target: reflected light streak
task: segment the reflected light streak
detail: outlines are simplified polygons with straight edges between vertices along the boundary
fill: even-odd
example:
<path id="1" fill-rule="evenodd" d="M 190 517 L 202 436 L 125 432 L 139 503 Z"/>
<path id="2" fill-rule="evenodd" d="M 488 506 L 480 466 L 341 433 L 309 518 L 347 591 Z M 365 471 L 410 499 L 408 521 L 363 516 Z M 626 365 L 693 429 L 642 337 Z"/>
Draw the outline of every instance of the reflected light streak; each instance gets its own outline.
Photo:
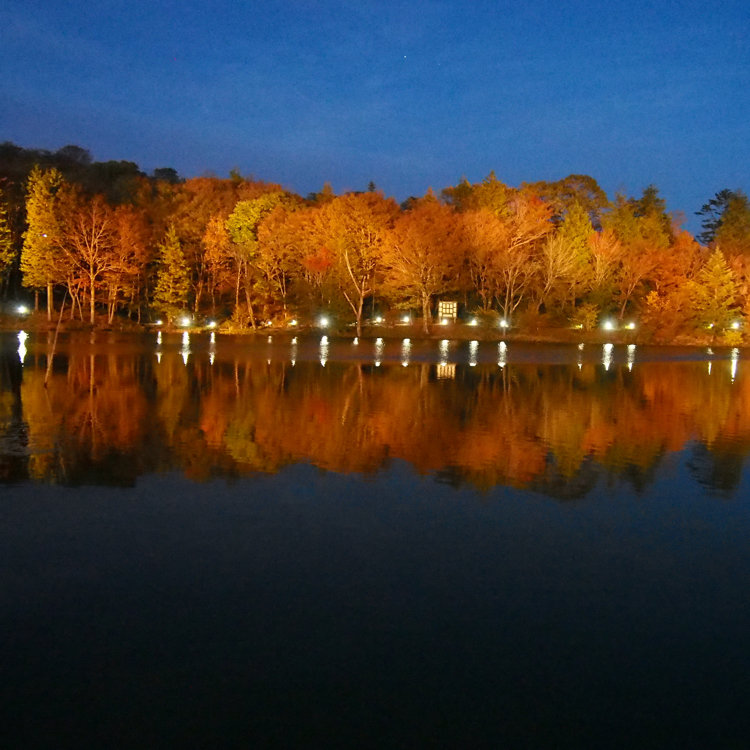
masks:
<path id="1" fill-rule="evenodd" d="M 292 366 L 295 366 L 297 357 L 298 346 L 297 337 L 293 337 L 291 341 L 291 352 L 290 357 Z"/>
<path id="2" fill-rule="evenodd" d="M 440 358 L 441 356 L 440 363 L 442 365 L 446 365 L 448 361 L 449 347 L 449 340 L 441 340 L 439 346 Z"/>
<path id="3" fill-rule="evenodd" d="M 632 370 L 635 360 L 636 348 L 636 344 L 629 344 L 627 348 L 627 366 L 629 371 L 633 371 Z"/>
<path id="4" fill-rule="evenodd" d="M 378 337 L 375 342 L 375 366 L 378 367 L 380 366 L 384 349 L 384 342 L 382 338 Z"/>
<path id="5" fill-rule="evenodd" d="M 212 365 L 214 364 L 215 358 L 215 354 L 214 352 L 210 352 L 209 357 L 209 364 Z"/>
<path id="6" fill-rule="evenodd" d="M 498 366 L 502 368 L 507 364 L 507 346 L 505 342 L 501 341 L 498 345 Z"/>
<path id="7" fill-rule="evenodd" d="M 320 344 L 320 353 L 319 357 L 321 366 L 325 367 L 326 363 L 328 359 L 329 351 L 329 338 L 325 335 L 321 337 Z"/>
<path id="8" fill-rule="evenodd" d="M 209 342 L 212 346 L 213 345 L 216 343 L 216 339 L 215 336 L 216 336 L 215 332 L 212 332 L 210 335 Z"/>
<path id="9" fill-rule="evenodd" d="M 186 330 L 182 336 L 182 346 L 181 353 L 183 361 L 186 366 L 191 352 L 190 345 L 190 335 Z"/>
<path id="10" fill-rule="evenodd" d="M 21 330 L 18 334 L 17 338 L 19 342 L 18 351 L 18 355 L 21 363 L 23 366 L 27 350 L 25 343 L 28 337 L 28 335 L 25 331 Z"/>
<path id="11" fill-rule="evenodd" d="M 162 332 L 160 331 L 158 331 L 156 341 L 157 345 L 161 345 L 162 343 Z"/>
<path id="12" fill-rule="evenodd" d="M 402 366 L 407 367 L 409 363 L 411 352 L 411 342 L 409 338 L 404 338 L 402 342 L 401 350 L 402 360 Z"/>
<path id="13" fill-rule="evenodd" d="M 730 359 L 730 363 L 731 379 L 734 383 L 737 374 L 739 355 L 740 353 L 738 348 L 733 348 L 731 351 Z"/>
<path id="14" fill-rule="evenodd" d="M 352 344 L 356 346 L 359 342 L 358 337 L 354 337 Z"/>
<path id="15" fill-rule="evenodd" d="M 469 345 L 469 367 L 475 367 L 477 364 L 478 340 L 472 340 Z"/>
<path id="16" fill-rule="evenodd" d="M 603 345 L 602 363 L 604 367 L 605 371 L 608 371 L 612 363 L 612 353 L 614 348 L 612 343 L 607 343 Z"/>
<path id="17" fill-rule="evenodd" d="M 157 363 L 161 363 L 162 353 L 161 351 L 157 351 L 156 353 Z"/>

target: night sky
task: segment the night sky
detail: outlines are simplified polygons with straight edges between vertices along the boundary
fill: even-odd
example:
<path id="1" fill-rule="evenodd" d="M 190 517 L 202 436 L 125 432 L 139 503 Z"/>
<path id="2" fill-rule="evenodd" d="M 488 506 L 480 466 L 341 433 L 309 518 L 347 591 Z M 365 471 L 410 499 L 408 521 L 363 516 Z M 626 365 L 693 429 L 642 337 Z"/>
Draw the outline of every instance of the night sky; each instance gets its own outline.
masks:
<path id="1" fill-rule="evenodd" d="M 5 0 L 0 11 L 0 138 L 26 147 L 54 149 L 73 143 L 89 149 L 96 160 L 123 159 L 137 162 L 143 170 L 170 165 L 186 178 L 208 172 L 227 177 L 229 169 L 281 184 L 303 195 L 330 181 L 334 190 L 365 189 L 370 180 L 398 200 L 455 183 L 464 176 L 477 182 L 492 170 L 509 185 L 582 173 L 593 175 L 612 198 L 616 190 L 635 195 L 651 182 L 658 186 L 670 210 L 686 212 L 692 230 L 698 227 L 693 212 L 723 187 L 750 189 L 750 5 L 747 1 L 599 3 L 551 0 L 532 2 L 376 2 L 368 0 L 217 2 L 163 0 L 157 3 Z"/>

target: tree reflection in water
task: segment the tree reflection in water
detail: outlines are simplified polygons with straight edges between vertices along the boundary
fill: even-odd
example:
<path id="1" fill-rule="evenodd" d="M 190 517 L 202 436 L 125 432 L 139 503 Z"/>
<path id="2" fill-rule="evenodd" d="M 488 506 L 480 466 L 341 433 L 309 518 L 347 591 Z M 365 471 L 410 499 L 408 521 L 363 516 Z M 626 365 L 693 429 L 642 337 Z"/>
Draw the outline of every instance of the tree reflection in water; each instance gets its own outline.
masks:
<path id="1" fill-rule="evenodd" d="M 731 493 L 737 486 L 750 443 L 750 377 L 735 355 L 727 362 L 683 361 L 637 362 L 634 347 L 623 347 L 620 358 L 607 346 L 600 360 L 586 361 L 576 349 L 567 364 L 513 363 L 507 345 L 484 344 L 494 362 L 477 361 L 478 343 L 471 342 L 465 362 L 448 359 L 456 346 L 435 342 L 435 361 L 421 361 L 412 341 L 398 340 L 393 361 L 386 360 L 386 344 L 378 339 L 373 361 L 337 361 L 327 339 L 307 360 L 296 337 L 284 358 L 237 347 L 224 352 L 214 338 L 204 347 L 194 341 L 156 349 L 118 343 L 99 348 L 68 344 L 56 357 L 48 386 L 44 384 L 47 349 L 2 353 L 0 470 L 5 481 L 29 480 L 69 484 L 132 484 L 142 473 L 179 470 L 195 481 L 273 471 L 300 461 L 334 472 L 376 472 L 394 457 L 409 462 L 417 471 L 454 484 L 469 484 L 485 490 L 498 485 L 528 488 L 564 499 L 584 496 L 597 482 L 617 477 L 642 489 L 669 455 L 688 449 L 694 478 L 714 490 Z"/>

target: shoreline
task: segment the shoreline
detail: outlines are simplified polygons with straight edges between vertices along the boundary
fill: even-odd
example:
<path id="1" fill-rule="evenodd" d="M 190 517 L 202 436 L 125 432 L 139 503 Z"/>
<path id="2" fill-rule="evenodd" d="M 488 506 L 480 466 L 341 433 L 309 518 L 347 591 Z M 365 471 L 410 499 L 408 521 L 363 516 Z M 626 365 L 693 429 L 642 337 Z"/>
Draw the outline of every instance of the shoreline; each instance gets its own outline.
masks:
<path id="1" fill-rule="evenodd" d="M 689 347 L 714 346 L 748 348 L 739 335 L 732 340 L 722 340 L 721 336 L 700 333 L 682 334 L 665 341 L 649 332 L 629 329 L 609 330 L 598 329 L 587 331 L 572 328 L 538 327 L 527 329 L 511 329 L 504 332 L 485 326 L 458 322 L 446 325 L 434 324 L 429 332 L 424 332 L 422 325 L 394 324 L 365 325 L 362 329 L 362 338 L 379 338 L 390 340 L 409 338 L 413 341 L 439 341 L 445 339 L 460 341 L 512 342 L 528 344 L 600 344 Z M 93 326 L 76 321 L 63 321 L 59 331 L 66 333 L 93 333 L 143 334 L 158 330 L 168 333 L 216 333 L 223 336 L 252 337 L 282 336 L 286 337 L 322 335 L 351 340 L 356 336 L 353 327 L 328 329 L 314 326 L 265 326 L 256 330 L 235 328 L 225 324 L 214 328 L 203 326 L 186 327 L 139 324 L 128 321 L 117 321 L 111 325 L 103 322 Z M 38 333 L 55 332 L 58 321 L 48 321 L 43 314 L 33 314 L 24 318 L 4 316 L 0 319 L 0 331 L 10 333 L 21 330 Z"/>

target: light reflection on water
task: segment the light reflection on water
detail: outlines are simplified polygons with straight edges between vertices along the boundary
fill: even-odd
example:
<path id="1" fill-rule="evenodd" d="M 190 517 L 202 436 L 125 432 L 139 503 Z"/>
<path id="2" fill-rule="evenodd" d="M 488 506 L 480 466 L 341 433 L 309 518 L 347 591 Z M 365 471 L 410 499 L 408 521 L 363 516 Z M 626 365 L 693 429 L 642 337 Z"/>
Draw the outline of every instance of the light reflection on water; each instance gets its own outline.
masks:
<path id="1" fill-rule="evenodd" d="M 734 465 L 734 479 L 715 482 L 723 488 L 738 483 L 750 428 L 750 416 L 742 406 L 750 395 L 750 383 L 738 349 L 712 354 L 712 360 L 666 361 L 634 346 L 604 345 L 597 362 L 595 348 L 531 350 L 514 344 L 472 341 L 463 346 L 449 342 L 373 339 L 365 349 L 325 336 L 313 341 L 295 337 L 263 344 L 257 351 L 244 342 L 185 332 L 176 336 L 165 335 L 156 349 L 128 343 L 60 347 L 47 389 L 43 389 L 49 343 L 39 336 L 17 337 L 4 388 L 24 417 L 33 477 L 61 482 L 57 472 L 75 473 L 76 461 L 86 455 L 95 463 L 109 455 L 135 455 L 134 466 L 166 461 L 186 471 L 180 456 L 201 456 L 201 460 L 236 472 L 273 471 L 290 462 L 303 461 L 336 471 L 373 471 L 395 456 L 408 461 L 422 473 L 449 472 L 477 485 L 508 484 L 527 486 L 553 481 L 573 484 L 582 476 L 625 475 L 648 477 L 667 455 L 700 443 L 725 470 Z M 719 454 L 730 449 L 741 463 L 720 459 Z M 71 456 L 54 454 L 63 445 Z M 370 377 L 373 365 L 383 377 Z"/>

